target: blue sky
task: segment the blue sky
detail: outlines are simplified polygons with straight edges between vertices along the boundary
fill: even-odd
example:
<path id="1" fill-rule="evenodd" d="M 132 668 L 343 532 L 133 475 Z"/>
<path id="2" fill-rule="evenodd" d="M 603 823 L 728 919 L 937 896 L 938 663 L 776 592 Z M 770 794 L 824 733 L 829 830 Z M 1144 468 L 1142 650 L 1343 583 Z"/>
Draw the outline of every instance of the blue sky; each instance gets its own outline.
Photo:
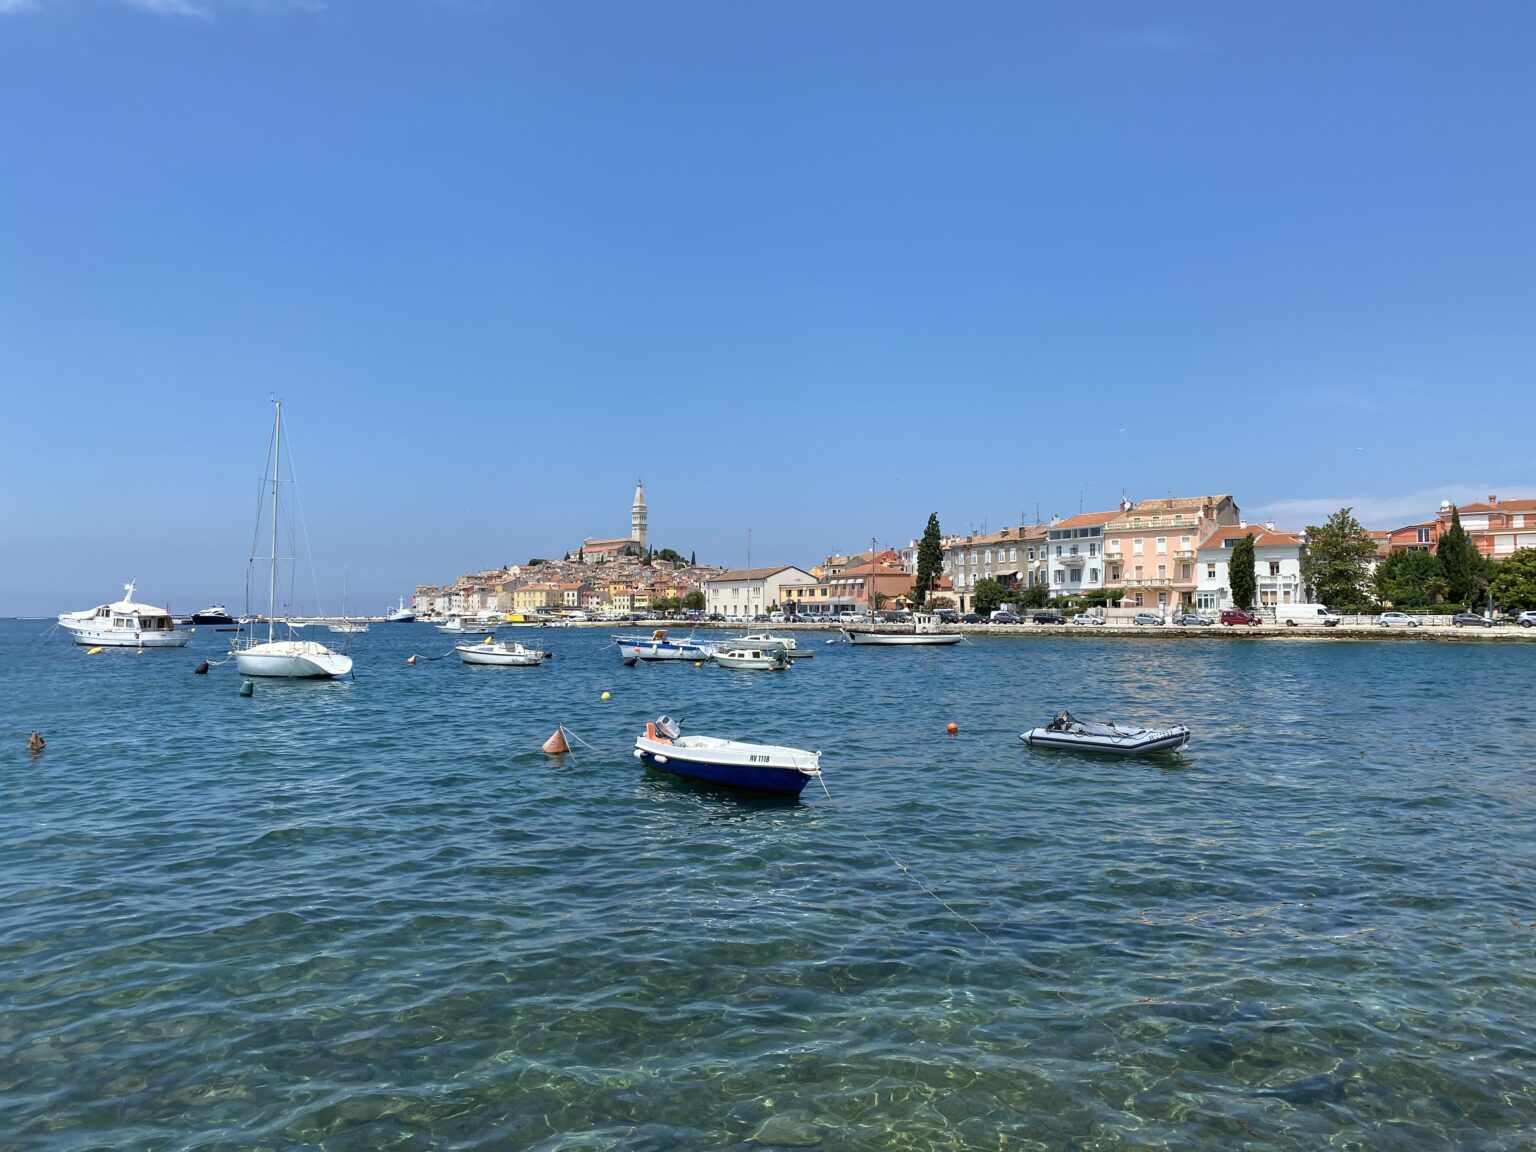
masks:
<path id="1" fill-rule="evenodd" d="M 322 600 L 376 610 L 415 586 L 624 532 L 635 477 L 645 476 L 654 542 L 726 564 L 773 560 L 809 564 L 829 551 L 917 536 L 931 510 L 953 531 L 1167 494 L 1231 492 L 1250 515 L 1296 529 L 1347 503 L 1374 527 L 1427 517 L 1441 500 L 1536 494 L 1530 418 L 1536 357 L 1536 84 L 1530 66 L 1536 7 L 1510 4 L 525 3 L 463 0 L 0 0 L 0 393 L 6 402 L 0 613 L 50 613 L 106 600 L 131 576 L 145 598 L 181 609 L 240 598 L 273 391 L 284 397 Z"/>

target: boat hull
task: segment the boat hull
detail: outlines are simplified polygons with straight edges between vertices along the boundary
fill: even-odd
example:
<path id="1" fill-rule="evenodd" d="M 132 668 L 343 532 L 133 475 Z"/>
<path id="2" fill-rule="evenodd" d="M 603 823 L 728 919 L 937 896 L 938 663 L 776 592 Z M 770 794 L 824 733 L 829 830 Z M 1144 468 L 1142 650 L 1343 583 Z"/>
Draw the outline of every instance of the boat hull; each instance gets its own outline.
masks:
<path id="1" fill-rule="evenodd" d="M 750 791 L 797 797 L 819 772 L 819 753 L 722 742 L 713 747 L 692 747 L 641 737 L 636 740 L 635 756 L 647 767 L 697 781 Z M 792 752 L 807 762 L 802 765 L 778 762 L 777 752 Z"/>
<path id="2" fill-rule="evenodd" d="M 941 646 L 957 644 L 965 637 L 959 633 L 894 633 L 870 631 L 843 630 L 851 644 L 863 646 Z"/>
<path id="3" fill-rule="evenodd" d="M 714 657 L 716 663 L 723 668 L 738 670 L 755 670 L 782 671 L 788 668 L 788 653 L 781 657 L 765 656 L 744 657 L 718 653 Z"/>
<path id="4" fill-rule="evenodd" d="M 1191 732 L 1186 726 L 1176 725 L 1161 729 L 1125 729 L 1117 736 L 1054 731 L 1044 727 L 1035 728 L 1021 734 L 1020 738 L 1030 747 L 1098 753 L 1121 756 L 1179 750 L 1189 743 Z"/>
<path id="5" fill-rule="evenodd" d="M 631 657 L 645 661 L 698 661 L 710 659 L 713 655 L 712 650 L 702 644 L 691 642 L 639 640 L 616 638 L 620 652 L 627 662 Z"/>
<path id="6" fill-rule="evenodd" d="M 178 630 L 155 630 L 131 631 L 120 629 L 82 627 L 61 622 L 61 626 L 71 633 L 75 644 L 94 647 L 165 648 L 181 648 L 189 643 L 192 634 Z"/>
<path id="7" fill-rule="evenodd" d="M 349 656 L 334 652 L 320 644 L 306 641 L 272 641 L 236 651 L 236 667 L 241 675 L 277 678 L 307 679 L 312 678 L 333 678 L 347 675 L 352 671 L 353 661 Z"/>
<path id="8" fill-rule="evenodd" d="M 508 667 L 536 666 L 542 663 L 543 653 L 538 651 L 502 645 L 461 645 L 456 647 L 462 662 L 469 665 Z"/>

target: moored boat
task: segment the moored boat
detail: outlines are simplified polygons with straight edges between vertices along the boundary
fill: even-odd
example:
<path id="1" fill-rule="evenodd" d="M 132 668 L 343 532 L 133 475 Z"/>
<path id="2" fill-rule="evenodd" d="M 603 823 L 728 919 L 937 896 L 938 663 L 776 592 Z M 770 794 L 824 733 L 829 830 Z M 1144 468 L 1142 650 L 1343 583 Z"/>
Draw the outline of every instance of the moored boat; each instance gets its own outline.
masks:
<path id="1" fill-rule="evenodd" d="M 654 661 L 698 661 L 710 659 L 714 654 L 714 646 L 706 642 L 694 640 L 691 636 L 683 639 L 670 639 L 666 628 L 657 628 L 650 637 L 632 636 L 617 636 L 613 638 L 626 663 L 631 663 L 635 660 Z"/>
<path id="2" fill-rule="evenodd" d="M 213 605 L 193 613 L 189 619 L 192 625 L 203 626 L 228 626 L 236 624 L 236 620 L 231 617 L 223 605 Z"/>
<path id="3" fill-rule="evenodd" d="M 1191 735 L 1190 729 L 1183 725 L 1173 725 L 1152 729 L 1109 723 L 1079 721 L 1064 710 L 1047 725 L 1026 731 L 1019 737 L 1031 747 L 1066 749 L 1124 755 L 1179 750 L 1188 743 Z"/>
<path id="4" fill-rule="evenodd" d="M 800 649 L 795 638 L 791 636 L 776 636 L 766 631 L 735 638 L 724 643 L 732 647 L 749 647 L 771 649 L 783 649 L 791 659 L 811 658 L 814 654 L 810 651 Z"/>
<path id="5" fill-rule="evenodd" d="M 763 670 L 780 671 L 787 670 L 790 665 L 790 653 L 784 648 L 753 648 L 735 642 L 715 650 L 714 661 L 722 667 L 741 670 Z"/>
<path id="6" fill-rule="evenodd" d="M 413 608 L 405 606 L 401 597 L 396 609 L 388 610 L 384 618 L 385 622 L 392 622 L 396 623 L 413 622 L 417 619 L 417 615 Z"/>
<path id="7" fill-rule="evenodd" d="M 495 666 L 537 666 L 544 660 L 544 651 L 527 648 L 516 642 L 498 642 L 488 636 L 484 642 L 477 644 L 462 644 L 455 646 L 464 664 Z"/>
<path id="8" fill-rule="evenodd" d="M 269 603 L 266 618 L 266 640 L 260 640 L 255 633 L 256 622 L 252 620 L 250 635 L 236 634 L 232 648 L 240 675 L 296 679 L 329 678 L 344 676 L 352 671 L 353 661 L 349 655 L 337 652 L 318 642 L 293 639 L 293 628 L 307 622 L 291 622 L 277 618 L 277 592 L 278 582 L 283 439 L 281 402 L 274 399 L 274 419 L 268 455 L 272 467 L 271 484 L 270 530 L 271 550 L 268 562 Z M 280 626 L 286 629 L 289 638 L 279 640 L 276 629 Z M 250 578 L 247 583 L 247 620 L 249 616 Z M 258 508 L 258 535 L 262 511 Z M 252 568 L 258 558 L 252 555 Z"/>
<path id="9" fill-rule="evenodd" d="M 156 647 L 180 648 L 191 640 L 191 634 L 177 629 L 170 613 L 164 609 L 132 600 L 136 582 L 131 581 L 125 585 L 125 596 L 123 600 L 80 611 L 60 614 L 57 623 L 72 635 L 75 644 L 86 646 L 151 648 Z"/>
<path id="10" fill-rule="evenodd" d="M 679 723 L 664 716 L 646 724 L 645 733 L 636 739 L 634 756 L 647 766 L 699 781 L 774 794 L 798 796 L 811 779 L 820 776 L 819 753 L 785 746 L 756 744 L 704 736 L 681 736 Z"/>
<path id="11" fill-rule="evenodd" d="M 892 630 L 869 628 L 847 628 L 842 630 L 851 644 L 865 646 L 925 646 L 948 645 L 959 643 L 964 637 L 962 633 L 947 631 L 934 615 L 923 613 L 915 613 L 911 627 Z"/>

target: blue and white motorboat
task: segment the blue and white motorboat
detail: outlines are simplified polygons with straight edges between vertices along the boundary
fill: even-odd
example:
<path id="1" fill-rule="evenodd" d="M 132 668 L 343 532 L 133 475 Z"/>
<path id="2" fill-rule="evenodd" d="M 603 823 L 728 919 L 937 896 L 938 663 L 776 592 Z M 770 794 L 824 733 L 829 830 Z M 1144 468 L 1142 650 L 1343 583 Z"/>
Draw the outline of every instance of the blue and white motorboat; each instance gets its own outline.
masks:
<path id="1" fill-rule="evenodd" d="M 704 736 L 681 736 L 679 723 L 663 715 L 655 721 L 647 723 L 645 733 L 637 738 L 634 755 L 647 766 L 701 782 L 782 795 L 798 796 L 811 779 L 820 776 L 819 752 L 781 746 L 754 744 Z"/>
<path id="2" fill-rule="evenodd" d="M 634 636 L 617 636 L 613 638 L 625 663 L 632 664 L 637 660 L 654 661 L 672 660 L 679 661 L 700 661 L 712 659 L 716 648 L 712 643 L 694 640 L 691 636 L 684 639 L 669 639 L 666 628 L 657 628 L 650 637 Z"/>
<path id="3" fill-rule="evenodd" d="M 1031 747 L 1063 749 L 1125 755 L 1179 750 L 1189 742 L 1191 734 L 1188 726 L 1174 725 L 1152 729 L 1117 724 L 1077 721 L 1068 711 L 1062 711 L 1047 726 L 1034 728 L 1021 734 L 1020 738 Z"/>

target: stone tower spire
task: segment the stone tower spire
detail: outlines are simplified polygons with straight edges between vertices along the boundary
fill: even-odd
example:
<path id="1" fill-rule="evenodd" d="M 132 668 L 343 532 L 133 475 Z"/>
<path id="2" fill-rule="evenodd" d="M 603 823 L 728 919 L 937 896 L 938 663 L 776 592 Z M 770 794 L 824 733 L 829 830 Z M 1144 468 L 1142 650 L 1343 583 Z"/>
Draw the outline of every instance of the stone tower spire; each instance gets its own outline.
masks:
<path id="1" fill-rule="evenodd" d="M 638 480 L 631 509 L 631 539 L 635 541 L 644 549 L 648 548 L 647 511 L 643 488 L 643 481 Z"/>

